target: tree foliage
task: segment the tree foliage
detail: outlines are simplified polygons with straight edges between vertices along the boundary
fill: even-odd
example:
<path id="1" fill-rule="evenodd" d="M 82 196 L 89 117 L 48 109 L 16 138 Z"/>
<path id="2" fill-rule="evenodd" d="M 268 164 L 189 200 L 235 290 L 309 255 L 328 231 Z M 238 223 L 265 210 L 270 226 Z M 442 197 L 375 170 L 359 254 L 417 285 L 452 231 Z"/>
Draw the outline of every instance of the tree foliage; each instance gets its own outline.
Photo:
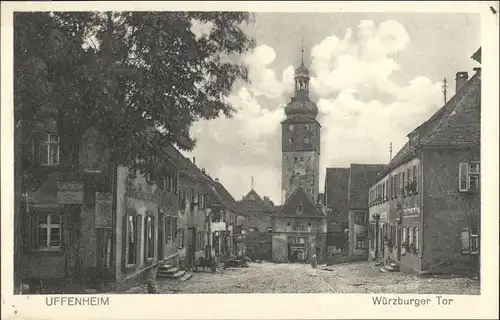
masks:
<path id="1" fill-rule="evenodd" d="M 253 21 L 250 13 L 230 12 L 76 12 L 29 13 L 15 13 L 14 25 L 15 63 L 15 112 L 17 120 L 32 120 L 49 117 L 55 119 L 61 136 L 61 157 L 68 167 L 76 166 L 81 136 L 90 128 L 96 129 L 103 138 L 112 155 L 112 160 L 124 165 L 130 165 L 168 144 L 175 144 L 182 149 L 191 150 L 196 142 L 189 135 L 190 126 L 199 119 L 212 119 L 223 115 L 230 117 L 234 111 L 225 99 L 237 79 L 246 79 L 247 70 L 235 57 L 253 47 L 254 43 L 244 32 L 242 26 Z M 193 24 L 207 23 L 212 26 L 211 31 L 200 37 L 192 32 Z"/>

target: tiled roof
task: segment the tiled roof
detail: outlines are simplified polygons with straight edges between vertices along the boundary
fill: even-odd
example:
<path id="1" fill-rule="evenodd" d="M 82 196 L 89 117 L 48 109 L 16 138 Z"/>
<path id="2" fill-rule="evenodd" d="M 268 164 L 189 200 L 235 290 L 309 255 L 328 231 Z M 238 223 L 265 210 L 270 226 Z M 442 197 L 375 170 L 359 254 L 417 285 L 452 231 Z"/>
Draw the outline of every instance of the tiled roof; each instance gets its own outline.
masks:
<path id="1" fill-rule="evenodd" d="M 214 189 L 218 198 L 226 207 L 235 212 L 239 212 L 239 211 L 236 205 L 236 201 L 235 200 L 227 190 L 220 182 L 215 181 L 211 180 L 214 182 L 210 183 L 210 184 Z"/>
<path id="2" fill-rule="evenodd" d="M 479 47 L 479 48 L 471 57 L 471 58 L 480 63 L 481 63 L 481 47 Z"/>
<path id="3" fill-rule="evenodd" d="M 378 177 L 380 172 L 384 169 L 385 165 L 379 164 L 351 164 L 350 171 L 349 182 L 348 205 L 350 209 L 357 209 L 368 208 L 368 192 L 371 185 L 376 181 Z"/>
<path id="4" fill-rule="evenodd" d="M 326 197 L 325 205 L 332 209 L 332 214 L 328 217 L 334 220 L 342 220 L 347 218 L 348 204 L 348 188 L 349 176 L 350 168 L 326 168 L 325 189 L 325 199 Z"/>
<path id="5" fill-rule="evenodd" d="M 421 139 L 421 144 L 428 147 L 435 146 L 479 146 L 480 140 L 480 112 L 481 108 L 480 103 L 481 94 L 480 85 L 481 87 L 480 75 L 476 73 L 460 92 L 460 96 L 456 98 L 452 106 L 451 111 L 445 114 L 437 120 L 434 126 L 427 135 Z"/>
<path id="6" fill-rule="evenodd" d="M 266 212 L 271 213 L 276 212 L 277 208 L 272 201 L 264 199 L 253 189 L 242 199 L 236 203 L 237 207 L 240 213 L 244 215 L 251 211 L 255 211 Z M 249 197 L 253 195 L 256 199 L 252 201 Z"/>
<path id="7" fill-rule="evenodd" d="M 303 200 L 307 201 L 303 203 L 304 213 L 299 216 L 304 217 L 311 217 L 326 216 L 326 211 L 323 205 L 316 203 L 308 193 L 304 191 L 303 187 L 297 187 L 294 191 L 288 198 L 283 205 L 279 207 L 276 213 L 276 216 L 280 216 L 287 215 L 292 212 L 296 215 L 296 206 Z"/>
<path id="8" fill-rule="evenodd" d="M 394 157 L 380 175 L 380 179 L 389 172 L 415 155 L 415 152 L 422 147 L 455 146 L 463 146 L 478 145 L 480 137 L 480 90 L 481 82 L 480 73 L 476 73 L 468 82 L 464 84 L 456 94 L 442 107 L 437 111 L 426 121 L 419 126 L 409 134 L 418 133 L 419 137 L 418 143 L 412 145 L 407 141 L 401 149 Z"/>

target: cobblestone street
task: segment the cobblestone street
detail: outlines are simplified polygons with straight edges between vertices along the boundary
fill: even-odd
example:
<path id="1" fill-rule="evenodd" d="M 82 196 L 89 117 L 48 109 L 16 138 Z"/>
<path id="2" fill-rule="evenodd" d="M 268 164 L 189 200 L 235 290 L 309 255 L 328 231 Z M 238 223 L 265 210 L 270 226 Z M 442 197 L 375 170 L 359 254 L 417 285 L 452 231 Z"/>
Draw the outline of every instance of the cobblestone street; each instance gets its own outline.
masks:
<path id="1" fill-rule="evenodd" d="M 327 266 L 320 266 L 317 270 L 306 264 L 277 264 L 265 262 L 261 264 L 251 262 L 248 268 L 241 268 L 227 269 L 222 273 L 218 272 L 214 274 L 207 272 L 194 273 L 193 277 L 188 281 L 182 282 L 171 280 L 158 280 L 158 293 L 407 293 L 430 294 L 480 294 L 479 281 L 463 278 L 446 279 L 442 278 L 420 278 L 416 276 L 402 273 L 383 273 L 371 263 L 365 262 Z M 129 290 L 124 293 L 147 293 L 146 285 Z"/>

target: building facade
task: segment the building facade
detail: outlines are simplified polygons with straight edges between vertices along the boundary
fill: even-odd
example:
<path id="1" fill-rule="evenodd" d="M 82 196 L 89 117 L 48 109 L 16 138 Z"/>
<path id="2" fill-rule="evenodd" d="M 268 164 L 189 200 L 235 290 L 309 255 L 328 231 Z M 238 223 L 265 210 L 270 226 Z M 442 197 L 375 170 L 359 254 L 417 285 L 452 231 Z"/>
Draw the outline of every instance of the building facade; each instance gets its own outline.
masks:
<path id="1" fill-rule="evenodd" d="M 386 264 L 393 262 L 399 264 L 401 270 L 428 273 L 479 272 L 480 189 L 480 113 L 481 73 L 479 68 L 470 80 L 466 72 L 457 72 L 456 93 L 448 102 L 431 117 L 408 135 L 408 141 L 391 161 L 369 192 L 370 205 L 369 214 L 370 232 L 369 259 L 377 259 Z"/>
<path id="2" fill-rule="evenodd" d="M 238 242 L 240 253 L 245 255 L 255 260 L 272 260 L 272 216 L 276 212 L 278 207 L 266 196 L 262 197 L 252 188 L 241 200 L 237 202 L 237 206 L 239 213 L 243 216 L 244 222 L 241 222 L 245 229 L 245 233 L 238 238 Z"/>
<path id="3" fill-rule="evenodd" d="M 326 170 L 324 195 L 325 199 L 325 205 L 331 210 L 328 216 L 328 236 L 327 238 L 328 254 L 333 255 L 343 251 L 346 247 L 347 242 L 347 234 L 349 217 L 348 216 L 348 193 L 350 170 L 349 168 L 327 168 Z"/>
<path id="4" fill-rule="evenodd" d="M 348 257 L 360 257 L 366 259 L 368 252 L 368 231 L 367 227 L 368 215 L 368 195 L 370 186 L 377 180 L 379 174 L 383 169 L 385 165 L 375 164 L 351 164 L 349 172 L 348 197 Z"/>

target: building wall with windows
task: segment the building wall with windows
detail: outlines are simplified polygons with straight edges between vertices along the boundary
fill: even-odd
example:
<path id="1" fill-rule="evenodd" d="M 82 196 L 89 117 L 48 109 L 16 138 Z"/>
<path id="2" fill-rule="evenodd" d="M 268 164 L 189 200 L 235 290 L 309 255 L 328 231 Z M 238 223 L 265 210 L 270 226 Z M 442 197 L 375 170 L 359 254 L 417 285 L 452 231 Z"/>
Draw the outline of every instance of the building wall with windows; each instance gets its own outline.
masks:
<path id="1" fill-rule="evenodd" d="M 423 232 L 422 269 L 427 271 L 456 270 L 462 271 L 478 269 L 479 257 L 480 201 L 480 149 L 475 147 L 470 149 L 434 149 L 426 150 L 424 154 L 424 195 L 424 222 Z"/>
<path id="2" fill-rule="evenodd" d="M 115 262 L 116 282 L 119 289 L 124 289 L 140 282 L 149 277 L 155 277 L 158 264 L 165 262 L 177 263 L 178 239 L 176 232 L 177 228 L 178 206 L 178 187 L 176 170 L 167 166 L 161 165 L 157 167 L 170 169 L 157 171 L 152 175 L 143 176 L 138 172 L 133 176 L 128 168 L 122 167 L 117 168 L 117 196 L 115 229 L 116 233 L 116 247 Z"/>
<path id="3" fill-rule="evenodd" d="M 418 237 L 421 229 L 421 214 L 422 210 L 421 201 L 422 188 L 421 175 L 421 161 L 419 156 L 402 163 L 387 174 L 369 189 L 369 239 L 369 258 L 373 260 L 377 247 L 379 258 L 386 263 L 393 261 L 400 261 L 403 269 L 420 270 L 418 251 L 421 241 Z M 375 214 L 379 215 L 378 230 L 376 228 Z"/>

